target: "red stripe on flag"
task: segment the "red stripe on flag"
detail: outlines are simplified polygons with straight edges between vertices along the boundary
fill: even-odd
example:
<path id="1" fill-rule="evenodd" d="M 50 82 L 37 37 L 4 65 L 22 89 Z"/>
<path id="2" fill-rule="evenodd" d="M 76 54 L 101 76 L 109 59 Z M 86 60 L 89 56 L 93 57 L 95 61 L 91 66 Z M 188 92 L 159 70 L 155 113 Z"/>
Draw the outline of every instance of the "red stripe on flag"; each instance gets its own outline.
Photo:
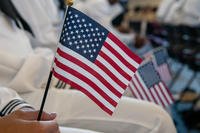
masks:
<path id="1" fill-rule="evenodd" d="M 166 83 L 162 83 L 163 85 L 166 89 L 166 90 L 172 101 L 173 103 L 174 101 L 174 99 L 171 93 L 168 88 L 165 84 Z"/>
<path id="2" fill-rule="evenodd" d="M 106 112 L 111 115 L 114 113 L 109 109 L 95 97 L 89 92 L 79 85 L 63 76 L 57 73 L 53 70 L 53 73 L 55 77 L 71 85 L 72 87 L 77 89 L 84 93 L 86 95 L 96 103 L 100 108 Z"/>
<path id="3" fill-rule="evenodd" d="M 154 87 L 153 87 L 155 91 L 157 96 L 158 96 L 159 100 L 161 103 L 164 108 L 165 106 L 163 102 L 162 99 L 159 94 L 155 86 L 156 86 L 155 84 Z"/>
<path id="4" fill-rule="evenodd" d="M 104 70 L 104 72 L 108 75 L 121 87 L 125 90 L 127 86 L 113 74 L 109 69 L 100 62 L 97 60 L 95 60 L 95 64 L 100 68 L 103 70 Z"/>
<path id="5" fill-rule="evenodd" d="M 108 35 L 108 39 L 109 37 L 114 43 L 115 41 L 115 44 L 119 46 L 123 51 L 127 51 L 125 53 L 131 58 L 137 62 L 139 65 L 142 61 L 142 59 L 136 55 L 124 44 L 117 38 L 111 33 L 109 33 Z"/>
<path id="6" fill-rule="evenodd" d="M 111 98 L 92 81 L 88 78 L 83 75 L 77 71 L 73 70 L 72 68 L 68 67 L 61 63 L 55 58 L 55 61 L 54 61 L 56 65 L 56 66 L 69 73 L 73 75 L 86 83 L 90 86 L 105 99 L 111 104 L 115 107 L 117 106 L 117 102 L 116 102 Z"/>
<path id="7" fill-rule="evenodd" d="M 161 77 L 161 78 L 164 82 L 168 82 L 172 79 L 170 71 L 167 63 L 163 64 L 159 66 L 156 68 L 158 72 Z"/>
<path id="8" fill-rule="evenodd" d="M 130 85 L 129 84 L 127 89 L 129 89 L 134 97 L 137 98 L 137 97 Z M 140 99 L 139 97 L 138 99 Z"/>
<path id="9" fill-rule="evenodd" d="M 102 51 L 100 51 L 98 56 L 100 56 L 104 58 L 108 63 L 109 61 L 109 64 L 115 68 L 120 74 L 128 80 L 131 80 L 132 77 L 125 72 L 125 71 L 120 68 L 122 67 L 120 67 L 108 56 Z"/>
<path id="10" fill-rule="evenodd" d="M 138 93 L 140 97 L 140 99 L 141 99 L 145 100 L 144 99 L 142 95 L 139 90 L 141 89 L 137 88 L 134 82 L 135 81 L 131 81 L 134 87 L 133 90 L 135 88 Z"/>
<path id="11" fill-rule="evenodd" d="M 157 100 L 156 99 L 150 89 L 149 87 L 149 91 L 155 103 L 158 104 Z"/>
<path id="12" fill-rule="evenodd" d="M 113 50 L 113 46 L 112 48 L 106 41 L 104 44 L 104 45 L 110 52 L 111 50 L 113 54 L 122 62 L 124 63 L 122 64 L 125 64 L 128 68 L 134 72 L 137 70 L 136 68 L 125 59 L 114 49 Z"/>
<path id="13" fill-rule="evenodd" d="M 161 91 L 162 95 L 163 95 L 165 100 L 166 100 L 169 106 L 170 102 L 169 100 L 168 102 L 168 99 L 164 92 L 163 93 L 163 89 L 165 89 L 164 87 L 162 90 L 162 88 L 159 83 L 158 86 Z"/>
<path id="14" fill-rule="evenodd" d="M 149 97 L 141 83 L 142 82 L 138 79 L 137 75 L 134 75 L 134 76 L 137 81 L 139 85 L 142 89 L 142 90 L 145 94 L 146 98 L 147 96 L 148 101 L 151 101 Z"/>
<path id="15" fill-rule="evenodd" d="M 91 74 L 93 75 L 100 81 L 113 93 L 118 97 L 120 98 L 122 95 L 119 91 L 115 90 L 118 88 L 115 88 L 99 74 L 93 69 L 88 66 L 76 58 L 75 58 L 72 56 L 64 52 L 58 48 L 57 53 L 62 57 L 68 60 L 69 60 L 74 63 L 83 68 Z"/>
<path id="16" fill-rule="evenodd" d="M 155 96 L 153 92 L 155 92 L 155 91 L 153 87 L 152 86 L 149 90 L 152 95 L 154 99 L 154 102 L 159 105 L 161 105 L 159 103 L 159 99 L 157 99 L 156 94 Z"/>

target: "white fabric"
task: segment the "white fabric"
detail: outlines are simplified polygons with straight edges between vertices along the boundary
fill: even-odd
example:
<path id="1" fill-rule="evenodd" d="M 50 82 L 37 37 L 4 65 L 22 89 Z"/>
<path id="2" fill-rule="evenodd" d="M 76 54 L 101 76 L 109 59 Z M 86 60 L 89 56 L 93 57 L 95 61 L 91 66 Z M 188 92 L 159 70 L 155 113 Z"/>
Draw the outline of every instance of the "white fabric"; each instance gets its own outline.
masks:
<path id="1" fill-rule="evenodd" d="M 198 0 L 187 0 L 187 1 L 183 9 L 184 11 L 194 16 L 200 17 L 198 16 L 200 16 L 199 11 L 200 13 L 200 1 Z"/>
<path id="2" fill-rule="evenodd" d="M 47 14 L 51 20 L 53 24 L 57 24 L 61 22 L 60 21 L 58 9 L 55 2 L 53 1 L 55 0 L 41 0 L 39 1 L 44 8 Z"/>
<path id="3" fill-rule="evenodd" d="M 1 49 L 1 53 L 6 51 L 9 50 L 9 53 L 17 56 L 21 58 L 26 57 L 32 50 L 31 45 L 27 45 L 27 43 L 30 43 L 28 38 L 25 36 L 24 32 L 18 29 L 17 27 L 13 26 L 12 21 L 4 16 L 0 11 L 0 24 L 1 28 L 0 33 L 0 38 L 1 42 L 0 46 L 4 48 Z M 20 49 L 21 50 L 16 50 L 16 46 L 15 48 L 16 45 L 18 49 Z"/>
<path id="4" fill-rule="evenodd" d="M 14 91 L 11 89 L 3 87 L 0 87 L 0 112 L 11 100 L 16 99 L 22 100 L 18 94 Z"/>
<path id="5" fill-rule="evenodd" d="M 7 109 L 11 109 L 14 104 L 9 104 L 10 101 L 16 99 L 20 99 L 18 100 L 23 101 L 22 99 L 16 92 L 9 88 L 1 87 L 0 88 L 0 111 L 2 111 L 2 109 L 8 104 L 12 106 L 7 106 Z M 64 127 L 60 127 L 60 129 L 61 133 L 97 133 L 97 132 L 89 130 L 87 130 L 76 128 Z M 22 107 L 27 106 L 31 106 L 26 103 L 22 103 L 16 106 L 16 107 L 12 109 L 12 112 L 17 110 L 21 108 Z"/>
<path id="6" fill-rule="evenodd" d="M 156 105 L 152 103 L 141 101 L 135 99 L 124 97 L 121 99 L 113 115 L 114 116 L 110 116 L 104 112 L 95 104 L 87 97 L 79 91 L 71 90 L 60 90 L 50 89 L 45 106 L 45 110 L 49 112 L 58 112 L 58 119 L 57 119 L 60 125 L 73 127 L 89 129 L 102 132 L 111 133 L 130 133 L 134 132 L 139 133 L 149 132 L 154 133 L 175 133 L 176 131 L 171 118 L 163 109 Z M 32 104 L 37 108 L 39 108 L 43 93 L 42 89 L 31 93 L 27 93 L 21 95 L 25 100 Z"/>
<path id="7" fill-rule="evenodd" d="M 63 133 L 99 133 L 94 131 L 81 129 L 76 128 L 62 127 L 60 127 L 60 132 Z"/>
<path id="8" fill-rule="evenodd" d="M 26 21 L 30 26 L 34 33 L 37 39 L 41 44 L 39 45 L 43 45 L 50 48 L 55 49 L 58 38 L 57 37 L 57 29 L 52 25 L 55 23 L 56 19 L 57 16 L 53 16 L 57 14 L 56 10 L 54 6 L 57 6 L 54 4 L 53 6 L 52 2 L 54 1 L 50 0 L 27 0 L 12 0 L 13 3 L 16 8 L 21 15 Z M 45 4 L 46 1 L 46 6 Z"/>
<path id="9" fill-rule="evenodd" d="M 188 23 L 191 25 L 199 25 L 200 23 L 200 13 L 199 15 L 200 9 L 200 1 L 198 0 L 187 0 L 187 1 L 184 6 L 183 9 L 183 10 L 187 16 L 189 16 L 191 17 L 188 17 L 187 22 Z M 193 20 L 195 21 L 192 21 Z"/>
<path id="10" fill-rule="evenodd" d="M 1 72 L 0 79 L 0 85 L 9 86 L 7 87 L 15 88 L 16 91 L 22 93 L 29 91 L 36 88 L 41 88 L 42 84 L 46 82 L 52 59 L 53 61 L 53 53 L 48 49 L 44 49 L 40 48 L 33 50 L 29 41 L 25 34 L 10 23 L 9 22 L 3 14 L 0 14 L 0 28 L 1 26 L 0 35 L 0 74 Z"/>
<path id="11" fill-rule="evenodd" d="M 157 16 L 159 20 L 164 21 L 171 7 L 176 1 L 174 0 L 162 0 L 161 4 L 160 4 L 157 12 Z"/>
<path id="12" fill-rule="evenodd" d="M 198 0 L 164 0 L 161 2 L 161 6 L 160 4 L 157 14 L 158 19 L 163 22 L 173 24 L 177 24 L 175 25 L 181 24 L 193 26 L 199 25 L 200 23 L 200 17 L 199 12 L 200 8 L 199 7 L 200 1 Z"/>

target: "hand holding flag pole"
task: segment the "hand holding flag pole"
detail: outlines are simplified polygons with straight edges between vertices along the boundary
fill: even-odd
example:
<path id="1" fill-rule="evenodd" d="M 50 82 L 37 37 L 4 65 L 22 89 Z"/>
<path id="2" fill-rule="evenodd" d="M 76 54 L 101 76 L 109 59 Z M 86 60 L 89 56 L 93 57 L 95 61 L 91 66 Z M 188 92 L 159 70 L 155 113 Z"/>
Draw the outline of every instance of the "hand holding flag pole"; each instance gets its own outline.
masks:
<path id="1" fill-rule="evenodd" d="M 38 115 L 37 120 L 40 121 L 41 119 L 42 114 L 44 106 L 48 92 L 50 86 L 53 73 L 52 70 L 51 70 L 49 75 L 47 83 L 44 94 L 41 105 Z M 72 6 L 73 4 L 73 0 L 65 0 L 65 4 L 68 6 Z"/>
<path id="2" fill-rule="evenodd" d="M 106 112 L 110 115 L 112 115 L 118 103 L 129 83 L 132 77 L 136 71 L 142 61 L 139 57 L 130 51 L 125 44 L 124 44 L 115 36 L 109 31 L 97 22 L 89 17 L 85 14 L 74 8 L 69 6 L 66 13 L 64 22 L 62 30 L 60 37 L 58 48 L 54 60 L 54 64 L 51 72 L 49 78 L 47 85 L 42 103 L 38 120 L 40 120 L 44 104 L 46 98 L 50 83 L 52 74 L 57 78 L 62 81 L 70 85 L 78 90 L 82 92 L 86 95 L 98 105 L 102 110 Z M 68 4 L 71 4 L 71 1 L 68 1 Z"/>

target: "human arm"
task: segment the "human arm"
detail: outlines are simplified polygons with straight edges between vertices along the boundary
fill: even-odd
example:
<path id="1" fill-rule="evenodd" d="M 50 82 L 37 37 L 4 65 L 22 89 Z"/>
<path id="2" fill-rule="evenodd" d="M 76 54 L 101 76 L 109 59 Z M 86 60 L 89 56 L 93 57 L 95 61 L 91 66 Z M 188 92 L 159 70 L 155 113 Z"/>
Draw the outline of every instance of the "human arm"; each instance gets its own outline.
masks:
<path id="1" fill-rule="evenodd" d="M 17 110 L 12 113 L 1 118 L 0 119 L 0 132 L 7 133 L 14 133 L 12 132 L 19 133 L 28 133 L 26 132 L 33 133 L 59 133 L 59 130 L 58 125 L 54 119 L 55 119 L 56 116 L 53 112 L 52 114 L 44 113 L 43 112 L 41 121 L 36 121 L 38 113 L 38 111 L 31 111 Z"/>
<path id="2" fill-rule="evenodd" d="M 44 112 L 42 115 L 41 121 L 37 121 L 38 111 L 35 111 L 35 109 L 21 98 L 19 96 L 14 90 L 8 88 L 2 87 L 0 87 L 0 107 L 1 111 L 0 124 L 0 132 L 7 133 L 14 133 L 12 132 L 19 133 L 25 133 L 29 132 L 30 133 L 34 133 L 38 132 L 39 133 L 59 133 L 58 126 L 58 125 L 55 120 L 54 120 L 56 116 L 54 113 L 50 114 Z"/>
<path id="3" fill-rule="evenodd" d="M 0 112 L 1 116 L 4 116 L 9 114 L 13 112 L 22 108 L 31 109 L 33 109 L 33 107 L 27 103 L 21 98 L 20 97 L 14 90 L 4 87 L 0 87 Z"/>

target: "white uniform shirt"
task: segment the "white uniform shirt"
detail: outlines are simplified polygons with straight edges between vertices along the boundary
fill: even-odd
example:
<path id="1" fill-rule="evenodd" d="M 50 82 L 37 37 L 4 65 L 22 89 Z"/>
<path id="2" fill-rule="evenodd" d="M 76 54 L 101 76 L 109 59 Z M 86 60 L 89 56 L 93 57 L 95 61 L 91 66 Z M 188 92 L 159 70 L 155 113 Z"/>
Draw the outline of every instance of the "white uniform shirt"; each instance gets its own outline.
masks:
<path id="1" fill-rule="evenodd" d="M 157 14 L 157 16 L 160 21 L 165 23 L 176 24 L 182 24 L 191 26 L 195 26 L 200 24 L 200 17 L 199 13 L 200 7 L 200 1 L 198 0 L 163 0 L 160 5 Z"/>
<path id="2" fill-rule="evenodd" d="M 57 27 L 53 27 L 55 23 L 59 23 L 60 19 L 59 21 L 58 11 L 56 5 L 53 1 L 54 0 L 27 0 L 12 0 L 13 3 L 17 10 L 24 19 L 30 26 L 33 31 L 34 35 L 35 35 L 37 40 L 41 43 L 40 45 L 54 49 L 56 48 L 58 37 L 58 31 Z M 38 43 L 35 44 L 39 45 Z"/>
<path id="3" fill-rule="evenodd" d="M 53 53 L 49 50 L 40 48 L 33 50 L 31 46 L 30 42 L 28 38 L 23 31 L 19 30 L 16 26 L 12 24 L 10 20 L 8 20 L 1 12 L 0 17 L 0 28 L 1 26 L 0 35 L 0 74 L 1 72 L 0 79 L 0 84 L 1 86 L 5 86 L 13 88 L 18 92 L 22 93 L 30 91 L 33 89 L 37 88 L 41 88 L 42 85 L 46 79 L 49 72 L 51 62 L 53 57 Z"/>

